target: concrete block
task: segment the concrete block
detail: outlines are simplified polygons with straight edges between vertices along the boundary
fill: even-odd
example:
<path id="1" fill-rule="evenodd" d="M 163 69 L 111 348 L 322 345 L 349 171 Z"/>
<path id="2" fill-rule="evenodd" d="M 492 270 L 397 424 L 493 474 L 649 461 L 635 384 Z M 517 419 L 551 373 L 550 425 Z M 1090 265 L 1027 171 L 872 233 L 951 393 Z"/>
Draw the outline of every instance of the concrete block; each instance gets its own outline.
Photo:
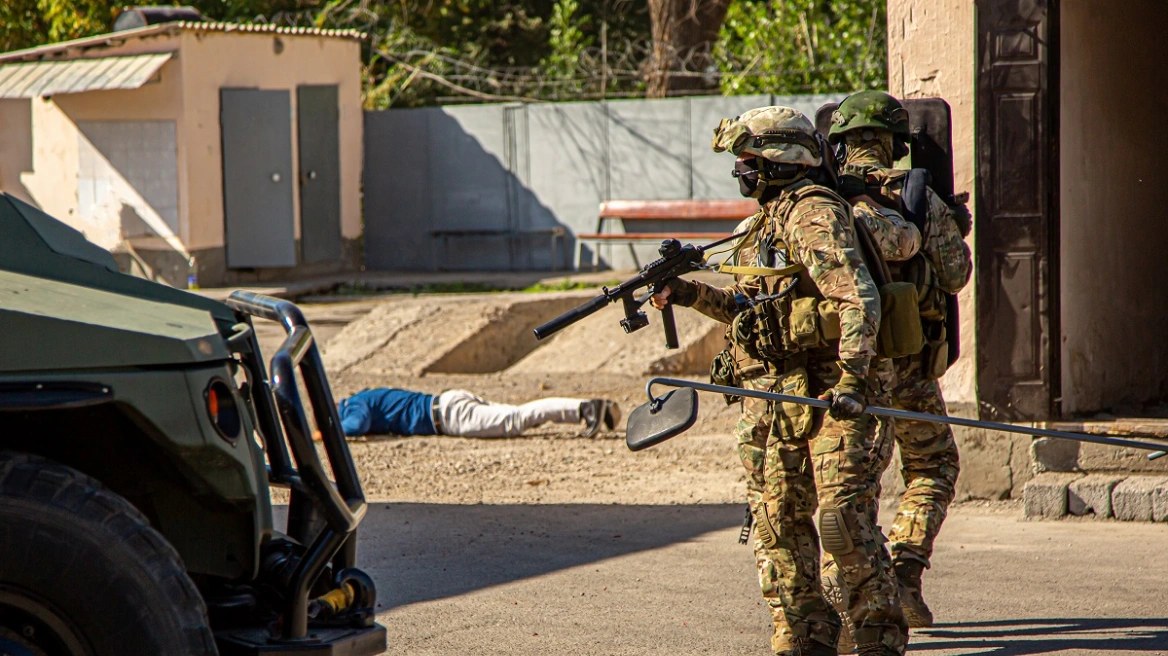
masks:
<path id="1" fill-rule="evenodd" d="M 1030 445 L 1030 451 L 1031 463 L 1034 473 L 1053 472 L 1070 472 L 1079 471 L 1078 462 L 1080 443 L 1070 440 L 1051 438 L 1035 438 Z"/>
<path id="2" fill-rule="evenodd" d="M 1111 497 L 1113 514 L 1118 519 L 1125 521 L 1151 521 L 1153 517 L 1153 492 L 1159 488 L 1168 489 L 1168 478 L 1151 476 L 1133 476 L 1120 483 L 1113 489 Z"/>
<path id="3" fill-rule="evenodd" d="M 1037 475 L 1025 484 L 1023 491 L 1023 499 L 1024 517 L 1028 519 L 1056 519 L 1067 515 L 1068 499 L 1068 486 L 1075 481 L 1083 477 L 1081 474 L 1048 472 Z"/>
<path id="4" fill-rule="evenodd" d="M 1151 495 L 1151 499 L 1153 511 L 1152 516 L 1153 521 L 1160 522 L 1168 521 L 1168 485 L 1161 485 L 1152 490 Z"/>
<path id="5" fill-rule="evenodd" d="M 1067 509 L 1070 514 L 1079 516 L 1092 515 L 1096 518 L 1100 519 L 1113 517 L 1112 512 L 1111 494 L 1115 487 L 1128 477 L 1119 475 L 1101 474 L 1092 474 L 1079 479 L 1069 484 L 1068 489 Z"/>

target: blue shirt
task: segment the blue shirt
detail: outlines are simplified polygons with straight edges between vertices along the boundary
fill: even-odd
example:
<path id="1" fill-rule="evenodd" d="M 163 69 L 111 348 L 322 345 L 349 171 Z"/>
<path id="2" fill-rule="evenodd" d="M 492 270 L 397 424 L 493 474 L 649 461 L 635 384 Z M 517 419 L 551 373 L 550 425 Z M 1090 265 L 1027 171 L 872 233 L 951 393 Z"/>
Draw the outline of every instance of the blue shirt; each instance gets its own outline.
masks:
<path id="1" fill-rule="evenodd" d="M 377 388 L 362 391 L 338 403 L 338 411 L 345 436 L 357 436 L 371 434 L 422 435 L 436 435 L 432 413 L 433 395 L 391 388 Z"/>

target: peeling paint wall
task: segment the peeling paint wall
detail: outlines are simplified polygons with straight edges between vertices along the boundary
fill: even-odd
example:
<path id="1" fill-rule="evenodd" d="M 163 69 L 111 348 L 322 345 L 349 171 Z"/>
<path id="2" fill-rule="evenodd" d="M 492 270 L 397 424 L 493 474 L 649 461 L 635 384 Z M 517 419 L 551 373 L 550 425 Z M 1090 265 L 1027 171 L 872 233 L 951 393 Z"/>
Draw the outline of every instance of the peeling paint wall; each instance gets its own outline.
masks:
<path id="1" fill-rule="evenodd" d="M 1161 334 L 1168 319 L 1168 285 L 1164 281 L 1164 263 L 1168 250 L 1168 228 L 1159 173 L 1168 144 L 1168 133 L 1163 128 L 1168 106 L 1168 55 L 1163 46 L 1164 0 L 1127 0 L 1119 13 L 1110 4 L 1084 0 L 1067 0 L 1061 3 L 1061 92 L 1060 96 L 1061 204 L 1060 256 L 1062 337 L 1062 393 L 1064 413 L 1084 413 L 1168 397 L 1168 343 Z"/>
<path id="2" fill-rule="evenodd" d="M 976 77 L 974 0 L 888 0 L 889 92 L 900 98 L 943 97 L 952 107 L 955 190 L 971 192 L 970 208 L 976 216 L 974 192 L 975 155 L 974 146 L 974 112 Z M 960 359 L 942 379 L 943 390 L 953 413 L 964 414 L 976 413 L 975 317 L 976 313 L 974 285 L 972 281 L 959 295 L 962 339 Z M 974 238 L 973 233 L 966 239 L 972 249 Z"/>

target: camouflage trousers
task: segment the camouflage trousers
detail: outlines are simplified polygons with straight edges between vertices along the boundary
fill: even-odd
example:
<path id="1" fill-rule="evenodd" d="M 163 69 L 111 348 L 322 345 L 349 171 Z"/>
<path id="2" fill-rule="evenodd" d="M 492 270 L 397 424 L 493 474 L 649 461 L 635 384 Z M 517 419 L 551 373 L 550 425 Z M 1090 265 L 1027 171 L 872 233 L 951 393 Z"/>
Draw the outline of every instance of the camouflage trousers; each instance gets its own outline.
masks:
<path id="1" fill-rule="evenodd" d="M 929 566 L 935 540 L 955 495 L 955 485 L 959 470 L 959 455 L 952 428 L 948 425 L 925 422 L 896 420 L 894 431 L 902 462 L 901 473 L 907 488 L 901 499 L 895 520 L 888 535 L 893 559 L 915 559 Z M 920 358 L 906 358 L 895 361 L 896 383 L 892 390 L 892 406 L 904 410 L 941 415 L 947 414 L 939 383 L 922 375 Z"/>
<path id="2" fill-rule="evenodd" d="M 839 630 L 839 618 L 821 592 L 819 571 L 820 547 L 814 517 L 817 507 L 835 514 L 846 528 L 852 546 L 835 555 L 850 591 L 849 609 L 863 642 L 882 642 L 902 652 L 907 640 L 907 627 L 901 614 L 889 556 L 875 520 L 875 472 L 883 464 L 881 454 L 889 449 L 890 435 L 877 436 L 877 422 L 870 416 L 840 422 L 806 406 L 783 404 L 778 409 L 764 400 L 745 399 L 736 432 L 739 454 L 748 472 L 748 497 L 756 525 L 754 547 L 762 592 L 775 622 L 772 646 L 777 653 L 790 647 L 793 637 L 806 637 L 834 646 Z M 788 373 L 745 381 L 747 387 L 805 396 L 823 393 L 838 381 L 840 373 L 833 359 L 824 358 Z M 879 380 L 870 379 L 874 401 L 886 392 Z"/>

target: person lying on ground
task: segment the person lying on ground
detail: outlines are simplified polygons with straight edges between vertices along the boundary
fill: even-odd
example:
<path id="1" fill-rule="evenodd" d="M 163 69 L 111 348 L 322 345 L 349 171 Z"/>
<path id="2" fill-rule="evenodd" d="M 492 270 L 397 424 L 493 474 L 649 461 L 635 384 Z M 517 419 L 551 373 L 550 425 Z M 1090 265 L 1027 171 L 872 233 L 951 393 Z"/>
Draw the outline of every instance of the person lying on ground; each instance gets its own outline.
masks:
<path id="1" fill-rule="evenodd" d="M 419 435 L 443 435 L 469 437 L 511 437 L 520 435 L 526 430 L 548 422 L 568 424 L 584 424 L 583 437 L 594 437 L 603 425 L 608 430 L 614 429 L 620 418 L 620 407 L 613 401 L 602 399 L 546 398 L 516 406 L 487 401 L 466 390 L 448 390 L 436 395 L 394 388 L 366 389 L 338 403 L 338 411 L 344 434 L 349 437 L 374 434 Z"/>

